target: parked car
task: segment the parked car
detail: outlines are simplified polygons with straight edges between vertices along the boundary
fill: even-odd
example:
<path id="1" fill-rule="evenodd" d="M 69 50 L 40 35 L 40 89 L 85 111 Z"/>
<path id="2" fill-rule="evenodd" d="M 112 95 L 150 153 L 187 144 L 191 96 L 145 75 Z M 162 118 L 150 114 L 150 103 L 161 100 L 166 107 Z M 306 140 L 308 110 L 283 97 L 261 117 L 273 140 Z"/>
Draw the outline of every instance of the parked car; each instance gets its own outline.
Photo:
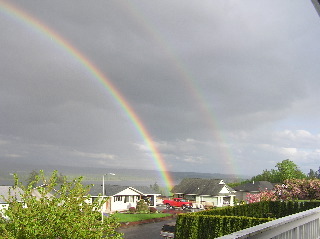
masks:
<path id="1" fill-rule="evenodd" d="M 166 205 L 167 209 L 171 208 L 172 206 L 172 208 L 179 207 L 183 209 L 183 210 L 188 208 L 188 209 L 192 208 L 192 203 L 184 199 L 180 198 L 173 198 L 173 200 L 163 200 L 163 204 Z"/>

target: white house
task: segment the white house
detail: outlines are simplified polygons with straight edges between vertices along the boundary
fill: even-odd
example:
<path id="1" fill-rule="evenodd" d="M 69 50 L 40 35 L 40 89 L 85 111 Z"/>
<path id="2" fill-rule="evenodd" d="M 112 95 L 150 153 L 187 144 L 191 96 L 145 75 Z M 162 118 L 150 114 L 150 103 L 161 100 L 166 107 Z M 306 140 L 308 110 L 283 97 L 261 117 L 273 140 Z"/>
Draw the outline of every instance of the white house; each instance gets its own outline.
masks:
<path id="1" fill-rule="evenodd" d="M 22 202 L 21 198 L 21 194 L 23 194 L 23 193 L 22 189 L 18 188 L 13 188 L 13 186 L 0 186 L 0 212 L 2 215 L 3 216 L 5 211 L 8 207 L 9 205 L 7 201 L 11 195 L 12 196 L 19 202 Z"/>
<path id="2" fill-rule="evenodd" d="M 180 197 L 199 204 L 216 206 L 219 207 L 227 205 L 234 205 L 235 192 L 232 188 L 225 184 L 223 180 L 219 179 L 214 179 L 192 178 L 184 178 L 178 185 L 174 186 L 171 191 L 175 197 Z"/>
<path id="3" fill-rule="evenodd" d="M 107 213 L 118 211 L 123 211 L 127 210 L 131 207 L 136 207 L 138 200 L 144 199 L 149 202 L 149 206 L 151 207 L 155 206 L 156 202 L 156 197 L 161 194 L 155 192 L 154 190 L 149 187 L 145 186 L 129 186 L 109 185 L 105 185 L 105 191 L 104 196 L 108 198 L 107 202 L 103 205 L 102 212 Z M 92 187 L 90 192 L 91 200 L 97 200 L 102 193 L 102 187 L 96 187 Z"/>

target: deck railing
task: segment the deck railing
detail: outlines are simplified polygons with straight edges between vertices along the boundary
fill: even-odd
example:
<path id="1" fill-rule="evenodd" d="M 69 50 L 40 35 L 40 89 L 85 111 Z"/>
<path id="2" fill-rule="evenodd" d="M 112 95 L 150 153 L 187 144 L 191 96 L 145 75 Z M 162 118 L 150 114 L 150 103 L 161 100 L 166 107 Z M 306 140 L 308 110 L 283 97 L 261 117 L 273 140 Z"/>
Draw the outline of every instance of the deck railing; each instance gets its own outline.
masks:
<path id="1" fill-rule="evenodd" d="M 221 239 L 271 239 L 316 239 L 320 238 L 320 207 L 312 209 L 278 219 L 265 223 L 249 228 L 227 235 L 218 238 Z"/>

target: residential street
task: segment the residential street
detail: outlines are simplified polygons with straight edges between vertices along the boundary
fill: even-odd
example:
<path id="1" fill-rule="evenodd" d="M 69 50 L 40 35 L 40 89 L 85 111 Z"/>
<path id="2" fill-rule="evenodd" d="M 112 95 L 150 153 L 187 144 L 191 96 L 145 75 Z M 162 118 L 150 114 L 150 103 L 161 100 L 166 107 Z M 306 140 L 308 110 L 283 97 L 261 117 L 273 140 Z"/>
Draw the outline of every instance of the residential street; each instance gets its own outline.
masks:
<path id="1" fill-rule="evenodd" d="M 127 239 L 158 239 L 163 238 L 159 235 L 163 225 L 167 223 L 171 223 L 176 221 L 176 219 L 170 219 L 163 221 L 154 223 L 137 225 L 138 226 L 134 226 L 127 228 L 121 228 L 117 231 L 124 233 L 124 238 Z M 166 209 L 165 205 L 160 205 L 156 207 L 159 212 L 174 214 L 184 213 L 192 211 L 193 212 L 198 211 L 198 209 L 188 210 L 170 209 Z"/>
<path id="2" fill-rule="evenodd" d="M 171 219 L 171 220 L 164 221 L 153 223 L 134 226 L 127 228 L 122 228 L 117 231 L 124 233 L 124 239 L 157 239 L 164 238 L 160 236 L 160 232 L 163 225 L 167 223 L 170 223 L 175 221 L 175 219 Z"/>

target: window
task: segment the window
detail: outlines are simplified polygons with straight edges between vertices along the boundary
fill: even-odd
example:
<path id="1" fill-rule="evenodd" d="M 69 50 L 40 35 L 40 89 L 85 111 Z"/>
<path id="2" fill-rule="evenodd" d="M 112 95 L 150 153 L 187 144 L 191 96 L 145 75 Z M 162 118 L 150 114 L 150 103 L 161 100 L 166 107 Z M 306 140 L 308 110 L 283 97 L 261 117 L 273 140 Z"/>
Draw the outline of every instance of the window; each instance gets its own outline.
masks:
<path id="1" fill-rule="evenodd" d="M 121 201 L 122 201 L 122 196 L 115 196 L 114 198 L 114 202 Z"/>
<path id="2" fill-rule="evenodd" d="M 124 202 L 126 203 L 130 202 L 134 202 L 134 197 L 136 196 L 125 196 Z"/>

